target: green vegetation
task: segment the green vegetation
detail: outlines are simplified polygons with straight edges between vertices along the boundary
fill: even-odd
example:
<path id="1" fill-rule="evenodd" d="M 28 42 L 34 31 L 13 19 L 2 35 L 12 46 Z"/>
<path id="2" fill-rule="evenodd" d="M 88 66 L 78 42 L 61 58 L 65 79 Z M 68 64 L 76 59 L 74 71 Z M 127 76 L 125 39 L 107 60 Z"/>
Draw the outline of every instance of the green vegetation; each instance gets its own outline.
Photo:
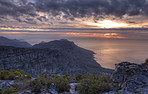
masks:
<path id="1" fill-rule="evenodd" d="M 78 82 L 81 81 L 81 80 L 86 78 L 86 76 L 82 74 L 77 74 L 77 76 L 75 77 Z"/>
<path id="2" fill-rule="evenodd" d="M 65 79 L 61 77 L 58 76 L 54 78 L 56 79 L 53 80 L 53 84 L 54 82 L 57 87 L 57 91 L 59 92 L 62 92 L 67 91 L 68 93 L 70 88 L 69 84 L 68 79 L 65 78 Z"/>
<path id="3" fill-rule="evenodd" d="M 81 75 L 77 76 L 83 79 L 79 80 L 80 84 L 81 85 L 78 85 L 76 89 L 80 91 L 80 94 L 99 94 L 103 92 L 110 91 L 111 90 L 111 86 L 109 81 L 109 77 L 107 76 L 96 76 L 92 74 L 86 74 L 88 75 L 79 76 Z"/>
<path id="4" fill-rule="evenodd" d="M 0 80 L 17 80 L 15 79 L 20 80 L 22 80 L 28 78 L 28 79 L 31 78 L 31 75 L 27 73 L 26 72 L 27 76 L 25 76 L 25 72 L 21 70 L 16 70 L 12 69 L 10 70 L 0 70 Z"/>
<path id="5" fill-rule="evenodd" d="M 14 94 L 15 92 L 19 92 L 18 91 L 16 88 L 12 87 L 9 88 L 5 90 L 4 89 L 4 94 Z"/>
<path id="6" fill-rule="evenodd" d="M 30 87 L 31 87 L 33 92 L 41 92 L 42 85 L 40 81 L 37 79 L 34 80 L 30 82 Z"/>
<path id="7" fill-rule="evenodd" d="M 15 94 L 13 93 L 18 92 L 26 90 L 32 90 L 30 91 L 38 93 L 42 91 L 43 91 L 47 92 L 52 82 L 53 83 L 56 85 L 56 90 L 60 93 L 65 92 L 69 92 L 70 87 L 69 84 L 70 83 L 76 83 L 74 82 L 81 83 L 75 89 L 80 91 L 80 94 L 99 94 L 103 92 L 111 90 L 111 86 L 110 84 L 109 77 L 107 76 L 97 76 L 93 74 L 88 74 L 82 75 L 84 74 L 79 74 L 76 76 L 72 76 L 68 74 L 67 74 L 62 77 L 61 77 L 57 75 L 51 76 L 53 75 L 48 74 L 44 74 L 40 76 L 33 80 L 30 78 L 32 78 L 30 74 L 23 72 L 25 71 L 20 70 L 16 70 L 10 69 L 12 70 L 0 70 L 0 80 L 15 80 L 13 86 L 4 90 L 5 89 L 0 89 L 0 94 Z"/>

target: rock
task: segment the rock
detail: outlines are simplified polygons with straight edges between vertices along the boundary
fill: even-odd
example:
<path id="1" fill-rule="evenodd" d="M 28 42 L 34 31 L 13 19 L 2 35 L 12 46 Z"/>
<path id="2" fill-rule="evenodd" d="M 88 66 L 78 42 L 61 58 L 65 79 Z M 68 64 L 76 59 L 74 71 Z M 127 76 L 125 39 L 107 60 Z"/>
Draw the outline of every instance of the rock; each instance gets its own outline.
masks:
<path id="1" fill-rule="evenodd" d="M 3 88 L 5 90 L 11 87 L 12 85 L 7 81 L 5 81 L 0 84 L 0 88 Z"/>
<path id="2" fill-rule="evenodd" d="M 127 62 L 121 62 L 123 63 L 116 64 L 116 68 L 112 75 L 111 76 L 111 80 L 116 83 L 117 83 L 117 87 L 116 85 L 117 88 L 121 88 L 120 93 L 123 94 L 132 94 L 136 92 L 143 92 L 142 94 L 145 92 L 147 92 L 148 93 L 146 90 L 147 87 L 148 89 L 148 65 L 146 64 L 138 64 Z M 138 90 L 140 89 L 141 91 Z"/>
<path id="3" fill-rule="evenodd" d="M 75 91 L 76 86 L 80 84 L 78 83 L 70 83 L 70 94 L 79 94 L 79 92 L 77 91 Z"/>
<path id="4" fill-rule="evenodd" d="M 51 94 L 58 94 L 58 92 L 56 90 L 56 85 L 53 83 L 52 82 L 48 90 L 48 92 Z"/>
<path id="5" fill-rule="evenodd" d="M 28 90 L 27 91 L 23 91 L 23 92 L 17 94 L 32 94 L 32 92 Z"/>

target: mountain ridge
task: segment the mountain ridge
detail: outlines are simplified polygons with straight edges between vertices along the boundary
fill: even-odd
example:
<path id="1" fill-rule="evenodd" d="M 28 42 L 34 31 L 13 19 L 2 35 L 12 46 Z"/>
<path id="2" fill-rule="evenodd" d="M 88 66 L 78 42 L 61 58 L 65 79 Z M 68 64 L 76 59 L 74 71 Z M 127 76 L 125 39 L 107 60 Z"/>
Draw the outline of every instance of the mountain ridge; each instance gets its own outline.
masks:
<path id="1" fill-rule="evenodd" d="M 100 64 L 97 63 L 94 59 L 94 52 L 87 50 L 76 45 L 73 42 L 63 39 L 59 40 L 57 40 L 49 42 L 40 43 L 27 48 L 12 47 L 0 46 L 0 69 L 8 69 L 6 70 L 13 69 L 20 69 L 25 71 L 29 73 L 35 77 L 39 75 L 47 73 L 50 74 L 57 74 L 61 75 L 68 74 L 75 75 L 79 73 L 85 74 L 88 73 L 93 73 L 97 74 L 108 73 L 112 72 L 112 70 L 104 68 L 102 68 Z"/>
<path id="2" fill-rule="evenodd" d="M 9 39 L 5 37 L 1 36 L 0 37 L 0 46 L 8 46 L 21 47 L 32 47 L 32 45 L 25 41 L 21 41 L 16 39 Z"/>

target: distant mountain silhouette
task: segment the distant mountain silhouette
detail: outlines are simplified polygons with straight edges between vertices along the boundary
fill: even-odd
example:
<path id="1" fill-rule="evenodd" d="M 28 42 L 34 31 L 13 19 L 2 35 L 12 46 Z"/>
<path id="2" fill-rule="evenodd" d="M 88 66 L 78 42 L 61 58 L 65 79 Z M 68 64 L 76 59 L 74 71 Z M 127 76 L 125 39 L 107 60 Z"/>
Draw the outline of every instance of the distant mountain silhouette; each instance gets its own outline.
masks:
<path id="1" fill-rule="evenodd" d="M 93 73 L 97 74 L 108 73 L 112 72 L 112 70 L 103 68 L 94 60 L 94 52 L 79 47 L 72 42 L 64 39 L 60 40 L 57 40 L 49 42 L 42 42 L 33 46 L 29 48 L 7 47 L 1 46 L 0 47 L 0 69 L 20 69 L 25 71 L 29 73 L 35 77 L 45 73 L 52 74 L 58 74 L 63 75 L 69 73 L 67 74 L 75 75 L 79 73 L 85 74 L 88 73 Z"/>
<path id="2" fill-rule="evenodd" d="M 18 39 L 10 39 L 0 36 L 0 46 L 7 46 L 20 47 L 30 47 L 32 46 L 28 43 L 24 41 L 16 40 Z"/>

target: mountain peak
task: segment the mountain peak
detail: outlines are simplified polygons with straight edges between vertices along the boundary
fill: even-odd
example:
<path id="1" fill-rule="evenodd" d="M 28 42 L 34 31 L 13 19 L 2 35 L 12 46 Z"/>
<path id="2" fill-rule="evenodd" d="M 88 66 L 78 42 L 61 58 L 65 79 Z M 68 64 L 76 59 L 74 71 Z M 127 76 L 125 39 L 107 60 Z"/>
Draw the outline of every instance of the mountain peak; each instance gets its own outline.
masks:
<path id="1" fill-rule="evenodd" d="M 5 37 L 1 36 L 0 37 L 0 46 L 7 46 L 20 47 L 30 47 L 32 46 L 28 43 L 27 42 L 15 39 L 9 39 Z"/>
<path id="2" fill-rule="evenodd" d="M 59 39 L 61 40 L 56 40 L 48 42 L 42 42 L 38 44 L 33 45 L 33 48 L 48 48 L 52 49 L 61 50 L 65 49 L 66 50 L 71 49 L 79 47 L 73 43 L 75 42 L 70 41 L 66 39 Z"/>

